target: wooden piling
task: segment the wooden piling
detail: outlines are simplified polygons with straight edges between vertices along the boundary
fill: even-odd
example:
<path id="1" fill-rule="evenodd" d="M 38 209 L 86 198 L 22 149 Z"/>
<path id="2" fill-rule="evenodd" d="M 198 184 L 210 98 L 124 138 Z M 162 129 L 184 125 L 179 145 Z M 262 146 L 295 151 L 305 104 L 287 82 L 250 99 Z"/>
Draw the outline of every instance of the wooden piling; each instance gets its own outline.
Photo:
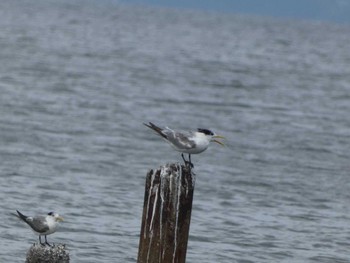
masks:
<path id="1" fill-rule="evenodd" d="M 37 243 L 34 243 L 30 248 L 27 253 L 26 261 L 24 262 L 29 263 L 44 263 L 42 262 L 49 263 L 69 263 L 70 260 L 69 253 L 66 249 L 66 245 L 64 244 L 53 245 L 52 247 L 48 246 L 44 246 Z"/>
<path id="2" fill-rule="evenodd" d="M 144 203 L 138 257 L 138 263 L 185 263 L 190 224 L 195 177 L 188 166 L 177 164 L 168 164 L 155 171 L 151 170 L 147 173 L 146 181 Z"/>

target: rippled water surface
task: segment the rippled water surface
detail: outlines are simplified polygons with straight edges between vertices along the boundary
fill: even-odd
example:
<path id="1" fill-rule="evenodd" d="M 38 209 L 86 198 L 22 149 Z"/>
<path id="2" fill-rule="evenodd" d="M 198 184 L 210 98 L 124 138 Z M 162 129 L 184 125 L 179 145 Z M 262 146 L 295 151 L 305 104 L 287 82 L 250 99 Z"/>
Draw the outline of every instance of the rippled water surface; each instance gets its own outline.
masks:
<path id="1" fill-rule="evenodd" d="M 143 201 L 145 176 L 148 170 L 169 162 L 181 161 L 180 155 L 141 124 L 147 121 L 180 129 L 207 128 L 226 136 L 228 147 L 224 148 L 214 145 L 201 155 L 193 156 L 197 176 L 187 257 L 188 262 L 222 263 L 245 262 L 350 262 L 350 186 L 349 181 L 350 117 L 350 27 L 328 24 L 268 19 L 118 5 L 109 1 L 85 1 L 1 0 L 0 5 L 0 196 L 1 231 L 0 262 L 24 262 L 26 251 L 38 238 L 11 214 L 17 209 L 29 215 L 55 210 L 66 217 L 58 232 L 48 237 L 51 242 L 67 243 L 73 262 L 136 262 Z"/>

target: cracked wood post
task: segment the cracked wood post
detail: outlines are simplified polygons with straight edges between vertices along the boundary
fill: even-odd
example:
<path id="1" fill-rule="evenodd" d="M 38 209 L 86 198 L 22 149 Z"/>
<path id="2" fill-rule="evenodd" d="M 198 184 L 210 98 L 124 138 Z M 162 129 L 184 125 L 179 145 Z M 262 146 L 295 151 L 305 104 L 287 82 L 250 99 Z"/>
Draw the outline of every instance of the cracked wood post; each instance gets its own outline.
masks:
<path id="1" fill-rule="evenodd" d="M 183 165 L 177 164 L 168 164 L 155 171 L 151 170 L 147 173 L 146 181 L 144 203 L 138 257 L 138 263 L 185 263 L 190 224 L 195 177 L 189 168 Z"/>

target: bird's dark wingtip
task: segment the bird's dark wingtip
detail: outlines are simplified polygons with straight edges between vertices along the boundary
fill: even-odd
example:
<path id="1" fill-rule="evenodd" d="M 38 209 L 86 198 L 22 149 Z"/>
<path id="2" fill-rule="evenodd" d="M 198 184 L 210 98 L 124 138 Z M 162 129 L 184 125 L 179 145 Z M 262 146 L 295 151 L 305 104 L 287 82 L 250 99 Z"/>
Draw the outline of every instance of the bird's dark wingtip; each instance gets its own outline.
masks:
<path id="1" fill-rule="evenodd" d="M 161 130 L 161 128 L 160 128 L 153 123 L 152 122 L 148 122 L 148 125 L 147 123 L 143 123 L 145 126 L 150 128 L 154 130 Z"/>
<path id="2" fill-rule="evenodd" d="M 154 124 L 155 123 L 149 122 L 149 124 L 143 123 L 144 125 L 158 133 L 159 135 L 166 139 L 167 139 L 167 136 L 162 132 L 162 128 L 159 127 Z"/>
<path id="3" fill-rule="evenodd" d="M 151 123 L 149 121 L 149 124 L 145 123 L 142 124 L 145 125 L 147 127 L 151 128 Z"/>
<path id="4" fill-rule="evenodd" d="M 158 127 L 154 124 L 155 123 L 149 122 L 147 123 L 143 123 L 144 125 L 150 128 Z"/>
<path id="5" fill-rule="evenodd" d="M 21 217 L 21 219 L 25 220 L 27 217 L 17 210 L 16 210 L 19 216 L 20 219 Z"/>

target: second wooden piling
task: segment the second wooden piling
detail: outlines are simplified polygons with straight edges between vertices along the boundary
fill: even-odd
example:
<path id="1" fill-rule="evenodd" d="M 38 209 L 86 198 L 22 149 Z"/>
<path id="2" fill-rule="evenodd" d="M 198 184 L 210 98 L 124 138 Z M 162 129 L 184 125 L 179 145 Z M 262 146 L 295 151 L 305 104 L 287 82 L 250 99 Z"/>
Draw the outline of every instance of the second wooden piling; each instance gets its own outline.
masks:
<path id="1" fill-rule="evenodd" d="M 195 177 L 188 166 L 177 164 L 168 164 L 155 171 L 151 170 L 147 175 L 146 182 L 144 204 L 141 229 L 138 259 L 138 263 L 185 263 L 190 223 L 194 188 L 195 182 Z"/>

